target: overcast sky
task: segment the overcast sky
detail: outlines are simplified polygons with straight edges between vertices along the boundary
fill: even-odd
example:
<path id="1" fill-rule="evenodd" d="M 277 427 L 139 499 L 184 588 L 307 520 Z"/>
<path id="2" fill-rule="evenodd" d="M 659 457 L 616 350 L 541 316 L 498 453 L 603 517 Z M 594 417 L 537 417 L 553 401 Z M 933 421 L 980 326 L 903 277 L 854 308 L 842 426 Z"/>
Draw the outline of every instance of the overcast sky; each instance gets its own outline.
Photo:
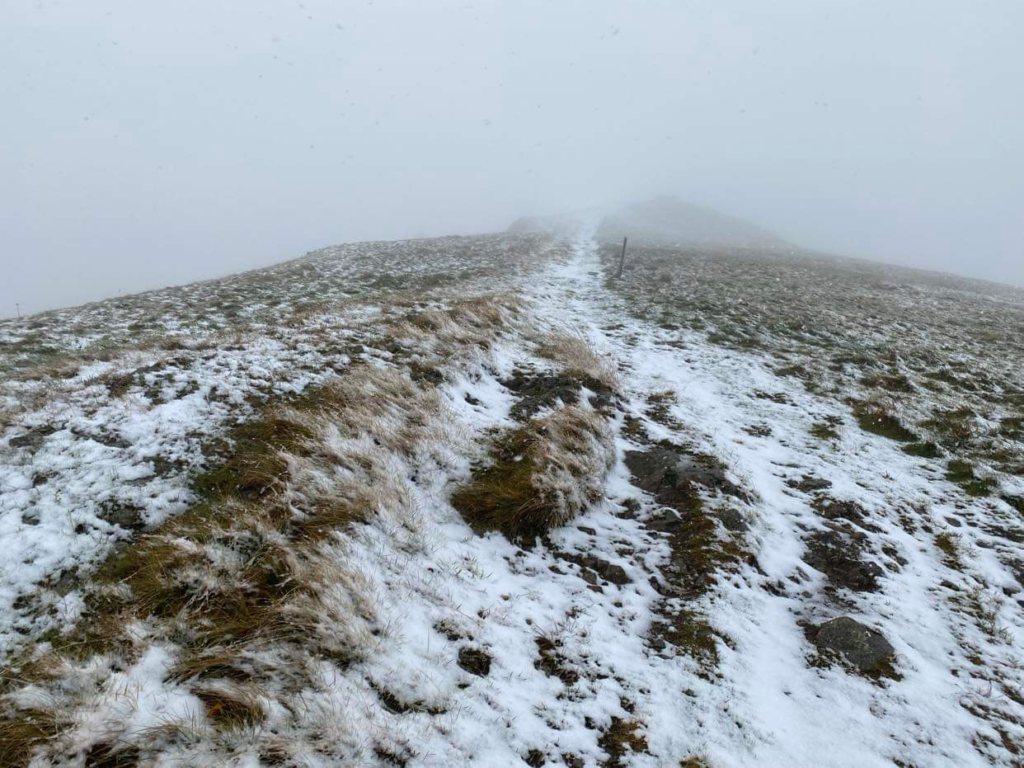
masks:
<path id="1" fill-rule="evenodd" d="M 0 316 L 60 306 L 262 266 L 340 241 L 500 230 L 514 218 L 668 192 L 742 216 L 807 246 L 1024 285 L 1024 4 L 1016 0 L 631 0 L 413 1 L 139 0 L 3 0 L 0 11 Z"/>

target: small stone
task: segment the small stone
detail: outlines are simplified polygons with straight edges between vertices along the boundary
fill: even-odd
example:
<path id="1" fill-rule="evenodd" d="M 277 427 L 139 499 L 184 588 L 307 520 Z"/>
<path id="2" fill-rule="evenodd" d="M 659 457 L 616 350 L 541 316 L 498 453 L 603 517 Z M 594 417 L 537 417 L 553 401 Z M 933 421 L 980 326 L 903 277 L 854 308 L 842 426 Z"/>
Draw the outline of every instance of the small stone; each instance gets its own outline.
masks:
<path id="1" fill-rule="evenodd" d="M 821 478 L 817 478 L 806 474 L 800 481 L 792 480 L 786 482 L 790 487 L 807 493 L 826 489 L 832 487 L 832 482 Z"/>
<path id="2" fill-rule="evenodd" d="M 741 512 L 733 508 L 729 508 L 717 513 L 719 519 L 727 530 L 736 533 L 741 533 L 746 531 L 749 527 Z"/>

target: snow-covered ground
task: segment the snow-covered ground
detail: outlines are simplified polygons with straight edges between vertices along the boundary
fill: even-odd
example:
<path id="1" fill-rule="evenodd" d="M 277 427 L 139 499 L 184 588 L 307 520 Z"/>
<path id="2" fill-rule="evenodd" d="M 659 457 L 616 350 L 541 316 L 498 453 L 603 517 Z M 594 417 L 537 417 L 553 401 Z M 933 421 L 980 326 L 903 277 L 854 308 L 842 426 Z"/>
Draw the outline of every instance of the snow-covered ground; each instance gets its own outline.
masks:
<path id="1" fill-rule="evenodd" d="M 567 322 L 587 318 L 593 344 L 621 363 L 623 380 L 637 403 L 647 393 L 670 389 L 677 395 L 673 413 L 705 449 L 720 457 L 756 498 L 751 522 L 758 566 L 719 585 L 707 611 L 713 625 L 731 641 L 722 647 L 721 677 L 712 684 L 678 680 L 679 691 L 696 687 L 699 693 L 673 728 L 686 731 L 689 744 L 702 744 L 713 763 L 725 765 L 970 765 L 994 761 L 1010 764 L 1023 741 L 1019 649 L 1024 629 L 1018 583 L 993 552 L 1020 554 L 1020 544 L 982 531 L 989 504 L 970 500 L 943 477 L 940 466 L 906 455 L 889 439 L 860 432 L 841 403 L 809 394 L 804 387 L 771 372 L 771 360 L 709 346 L 699 333 L 658 328 L 630 318 L 624 305 L 605 289 L 592 242 L 582 241 L 573 262 L 555 270 L 541 300 L 563 312 Z M 830 496 L 859 504 L 869 514 L 871 557 L 886 567 L 878 593 L 824 592 L 825 578 L 802 561 L 807 535 L 824 527 L 810 496 L 786 483 L 807 477 L 827 482 Z M 897 649 L 900 680 L 878 684 L 833 668 L 808 665 L 810 647 L 798 621 L 818 622 L 846 614 L 880 630 Z M 932 537 L 941 531 L 954 531 L 964 552 L 962 571 L 945 566 Z M 829 416 L 842 425 L 837 440 L 824 443 L 810 437 L 809 428 Z M 981 619 L 957 599 L 964 594 L 974 594 L 990 613 Z M 990 720 L 975 717 L 971 711 L 993 713 Z M 770 425 L 770 434 L 757 434 L 757 425 Z M 1005 729 L 1006 739 L 992 729 L 993 723 Z M 785 397 L 757 397 L 759 391 Z"/>
<path id="2" fill-rule="evenodd" d="M 102 560 L 111 537 L 83 538 L 68 504 L 98 509 L 112 476 L 154 494 L 136 502 L 148 524 L 190 505 L 184 473 L 163 485 L 142 472 L 153 435 L 173 428 L 196 439 L 181 464 L 195 466 L 205 440 L 222 428 L 234 404 L 208 395 L 232 371 L 266 370 L 266 379 L 299 389 L 331 379 L 352 380 L 351 357 L 406 375 L 393 343 L 443 364 L 436 389 L 415 385 L 405 401 L 430 418 L 413 420 L 383 395 L 374 417 L 391 425 L 383 438 L 317 420 L 317 434 L 333 455 L 363 457 L 344 473 L 366 473 L 380 500 L 373 515 L 323 545 L 346 575 L 324 585 L 322 631 L 361 638 L 360 654 L 344 663 L 310 653 L 298 661 L 274 644 L 244 650 L 249 667 L 264 671 L 255 690 L 264 720 L 226 734 L 213 727 L 214 712 L 198 687 L 169 673 L 185 652 L 179 638 L 143 621 L 131 631 L 136 652 L 68 662 L 51 687 L 39 682 L 6 693 L 18 709 L 57 708 L 62 724 L 35 764 L 87 764 L 99 745 L 145 764 L 454 765 L 916 766 L 1018 764 L 1024 733 L 1017 652 L 1024 630 L 1020 586 L 1005 563 L 1023 558 L 1022 544 L 990 532 L 991 501 L 969 497 L 932 460 L 911 457 L 890 440 L 860 431 L 845 405 L 775 373 L 769 357 L 710 345 L 703 333 L 658 325 L 634 314 L 627 300 L 608 288 L 590 227 L 566 249 L 538 241 L 539 260 L 524 274 L 492 279 L 489 286 L 525 302 L 520 315 L 503 308 L 502 329 L 486 341 L 438 320 L 395 327 L 385 338 L 368 329 L 399 313 L 365 308 L 308 321 L 330 328 L 297 344 L 302 360 L 274 352 L 259 335 L 212 359 L 199 390 L 167 401 L 168 413 L 120 401 L 75 414 L 32 455 L 62 480 L 36 484 L 29 467 L 7 466 L 0 520 L 9 604 L 67 564 Z M 496 433 L 517 427 L 512 412 L 520 396 L 508 384 L 515 371 L 551 372 L 567 366 L 544 352 L 543 342 L 558 335 L 585 340 L 616 373 L 616 397 L 602 413 L 614 435 L 603 499 L 534 546 L 518 546 L 497 533 L 477 536 L 449 501 L 485 458 Z M 661 506 L 626 463 L 660 442 L 716 459 L 731 492 L 701 489 L 721 540 L 739 552 L 698 591 L 672 591 L 680 554 L 658 526 Z M 815 649 L 813 629 L 843 615 L 877 630 L 896 650 L 889 674 L 869 678 Z M 671 608 L 711 627 L 714 659 L 652 642 L 653 625 Z M 809 564 L 809 552 L 831 532 L 866 581 L 853 589 Z M 84 605 L 75 584 L 54 601 L 59 613 L 8 613 L 12 648 L 32 621 L 74 621 Z M 72 439 L 111 424 L 128 447 Z M 339 479 L 311 465 L 308 476 L 329 493 Z M 812 439 L 810 428 L 824 421 L 835 426 L 835 439 Z M 826 516 L 830 503 L 846 511 L 846 519 Z M 389 450 L 388 435 L 400 433 L 403 447 Z M 175 736 L 151 735 L 171 722 Z"/>

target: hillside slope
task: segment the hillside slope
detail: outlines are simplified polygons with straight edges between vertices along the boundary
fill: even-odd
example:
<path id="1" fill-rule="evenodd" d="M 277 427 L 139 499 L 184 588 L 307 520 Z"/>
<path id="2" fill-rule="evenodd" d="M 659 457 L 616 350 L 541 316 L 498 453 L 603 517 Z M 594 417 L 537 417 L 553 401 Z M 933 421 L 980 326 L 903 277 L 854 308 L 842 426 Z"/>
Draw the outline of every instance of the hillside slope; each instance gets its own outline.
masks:
<path id="1" fill-rule="evenodd" d="M 621 220 L 565 222 L 503 235 L 343 246 L 247 275 L 4 323 L 0 425 L 0 636 L 4 657 L 0 765 L 635 765 L 730 766 L 1017 765 L 1023 756 L 1020 641 L 1024 632 L 1024 467 L 1023 294 L 911 272 L 787 253 L 769 234 L 720 221 L 727 231 L 662 221 L 630 250 L 625 277 L 614 281 Z"/>

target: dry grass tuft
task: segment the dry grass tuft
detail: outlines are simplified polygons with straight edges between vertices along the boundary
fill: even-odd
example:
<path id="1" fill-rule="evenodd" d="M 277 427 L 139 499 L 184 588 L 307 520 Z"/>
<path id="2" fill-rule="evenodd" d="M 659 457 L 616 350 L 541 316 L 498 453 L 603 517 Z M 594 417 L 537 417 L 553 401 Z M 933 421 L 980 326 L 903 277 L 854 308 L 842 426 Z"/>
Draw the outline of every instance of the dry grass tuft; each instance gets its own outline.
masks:
<path id="1" fill-rule="evenodd" d="M 258 692 L 253 687 L 218 682 L 217 684 L 194 689 L 193 693 L 202 701 L 206 708 L 206 716 L 221 730 L 236 729 L 257 726 L 265 720 L 266 713 Z"/>
<path id="2" fill-rule="evenodd" d="M 596 352 L 584 336 L 573 334 L 554 334 L 545 338 L 539 345 L 539 352 L 542 356 L 557 362 L 570 372 L 576 371 L 594 379 L 610 389 L 617 389 L 617 376 L 614 367 L 609 364 L 607 360 Z"/>
<path id="3" fill-rule="evenodd" d="M 30 709 L 13 712 L 0 710 L 0 765 L 9 766 L 17 766 L 28 765 L 36 749 L 45 743 L 56 738 L 59 731 L 57 720 L 52 711 L 41 709 Z"/>
<path id="4" fill-rule="evenodd" d="M 534 420 L 499 439 L 492 454 L 493 464 L 477 474 L 469 485 L 460 489 L 453 495 L 452 504 L 478 533 L 497 530 L 513 541 L 530 540 L 566 522 L 600 498 L 604 490 L 604 480 L 614 461 L 611 431 L 603 419 L 592 411 L 571 406 L 561 408 L 542 418 Z"/>
<path id="5" fill-rule="evenodd" d="M 114 553 L 97 571 L 86 591 L 86 614 L 73 630 L 46 636 L 47 643 L 5 672 L 4 693 L 34 688 L 45 693 L 54 713 L 69 713 L 69 727 L 60 729 L 57 716 L 41 709 L 11 711 L 0 727 L 0 764 L 23 765 L 37 752 L 47 758 L 88 748 L 92 763 L 106 765 L 185 741 L 208 740 L 226 746 L 236 737 L 219 735 L 260 726 L 272 710 L 262 691 L 285 690 L 278 704 L 293 712 L 302 710 L 301 691 L 320 685 L 323 664 L 343 667 L 368 656 L 392 633 L 372 578 L 349 563 L 352 539 L 341 534 L 355 522 L 373 522 L 400 552 L 422 551 L 426 540 L 405 460 L 451 463 L 451 450 L 464 438 L 445 412 L 443 398 L 430 381 L 417 381 L 398 367 L 364 364 L 350 367 L 342 377 L 265 407 L 257 418 L 238 426 L 210 455 L 213 466 L 197 478 L 194 488 L 201 502 Z M 529 448 L 535 482 L 552 510 L 570 516 L 599 495 L 597 470 L 608 471 L 612 457 L 610 430 L 592 413 L 576 410 L 544 420 Z M 84 707 L 123 695 L 98 679 L 82 685 L 87 669 L 126 669 L 155 643 L 165 647 L 174 660 L 166 681 L 187 685 L 206 706 L 206 724 L 192 724 L 176 736 L 163 726 L 127 735 L 117 713 L 82 719 L 74 715 Z M 406 320 L 401 328 L 421 333 L 430 352 L 417 361 L 433 367 L 465 353 L 464 344 L 483 344 L 520 312 L 514 300 L 488 298 L 460 302 L 431 314 L 417 326 Z"/>

